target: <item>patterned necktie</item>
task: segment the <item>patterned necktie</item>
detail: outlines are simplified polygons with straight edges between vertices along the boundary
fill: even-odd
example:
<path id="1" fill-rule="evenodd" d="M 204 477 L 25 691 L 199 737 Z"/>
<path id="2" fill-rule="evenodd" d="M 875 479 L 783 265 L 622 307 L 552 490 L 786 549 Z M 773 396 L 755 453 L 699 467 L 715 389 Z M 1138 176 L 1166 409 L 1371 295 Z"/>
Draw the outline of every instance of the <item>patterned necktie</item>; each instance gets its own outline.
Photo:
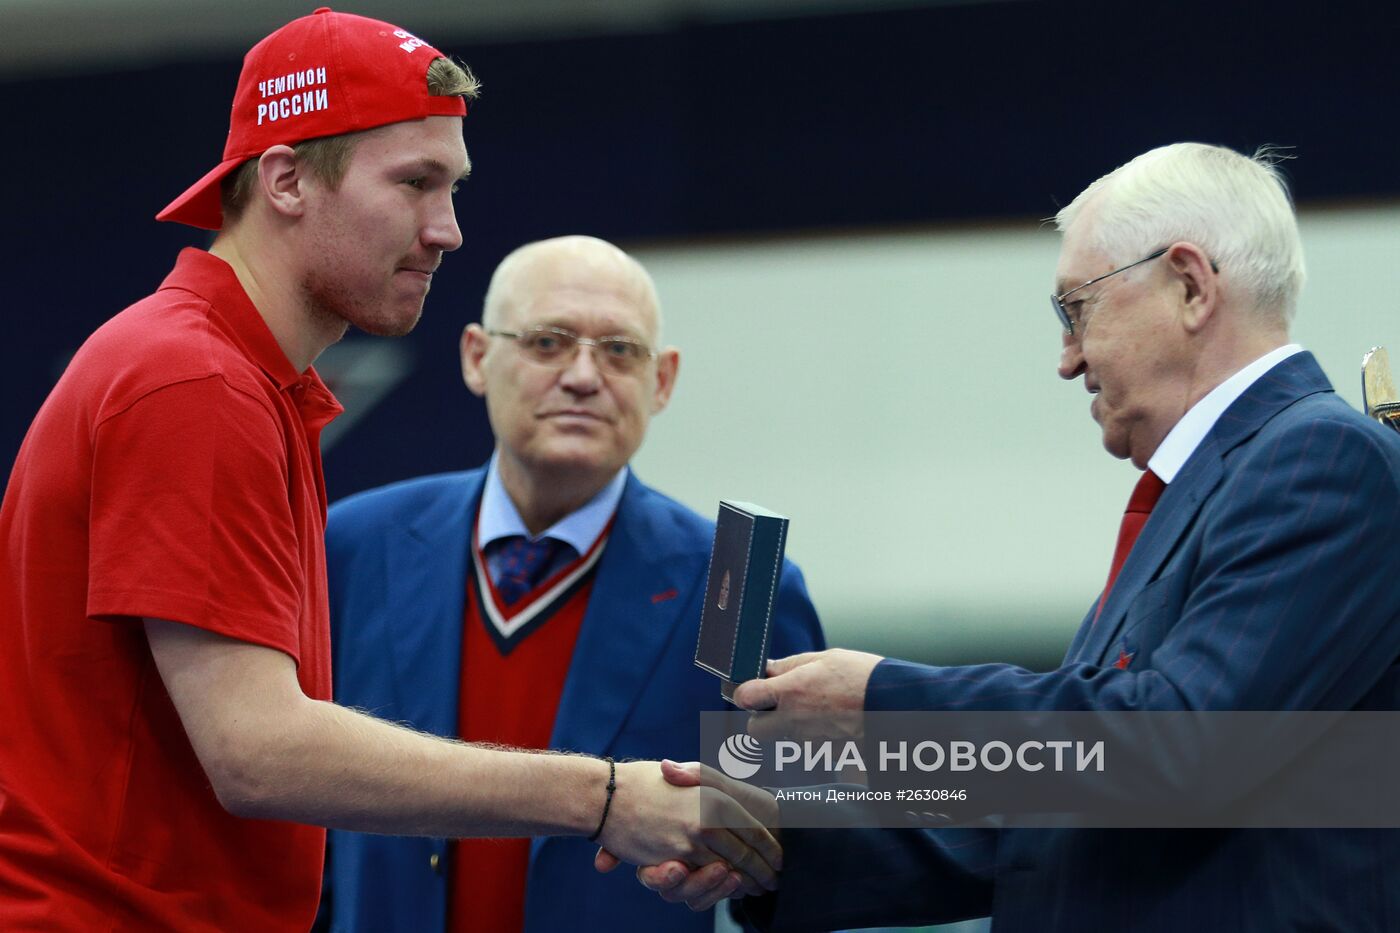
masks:
<path id="1" fill-rule="evenodd" d="M 499 577 L 495 588 L 507 607 L 513 605 L 534 589 L 545 577 L 560 543 L 555 539 L 546 537 L 533 542 L 522 536 L 513 536 L 504 540 L 499 551 Z"/>
<path id="2" fill-rule="evenodd" d="M 1131 495 L 1121 523 L 1108 578 L 1095 615 L 1096 621 L 1107 601 L 1115 581 L 1142 529 L 1148 521 L 1151 512 L 1167 485 L 1150 469 L 1143 472 Z"/>

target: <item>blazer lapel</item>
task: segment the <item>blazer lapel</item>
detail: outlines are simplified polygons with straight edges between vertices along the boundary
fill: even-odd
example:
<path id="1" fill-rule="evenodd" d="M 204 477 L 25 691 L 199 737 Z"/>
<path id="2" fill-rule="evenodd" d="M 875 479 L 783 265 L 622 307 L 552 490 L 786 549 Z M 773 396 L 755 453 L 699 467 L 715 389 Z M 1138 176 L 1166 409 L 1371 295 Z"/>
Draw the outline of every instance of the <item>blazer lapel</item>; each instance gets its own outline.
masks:
<path id="1" fill-rule="evenodd" d="M 1186 466 L 1166 488 L 1134 545 L 1097 620 L 1090 612 L 1089 631 L 1080 645 L 1076 660 L 1101 665 L 1110 646 L 1115 640 L 1133 600 L 1155 576 L 1192 524 L 1203 504 L 1221 480 L 1223 472 L 1218 452 L 1209 435 L 1193 454 Z"/>
<path id="2" fill-rule="evenodd" d="M 654 494 L 631 474 L 628 479 L 608 543 L 601 559 L 559 705 L 549 747 L 600 755 L 608 753 L 674 631 L 681 610 L 698 581 L 677 571 L 677 562 L 669 559 L 672 542 L 657 522 L 657 511 L 647 502 Z M 530 865 L 534 864 L 542 847 L 552 840 L 548 837 L 535 837 L 530 848 Z M 676 590 L 675 595 L 659 601 L 653 598 Z"/>
<path id="3" fill-rule="evenodd" d="M 387 612 L 394 635 L 390 640 L 397 683 L 406 686 L 399 694 L 402 717 L 421 729 L 441 735 L 457 735 L 465 584 L 472 524 L 482 489 L 484 471 L 473 471 L 445 488 L 439 501 L 420 511 L 416 520 L 403 528 L 390 547 L 386 562 L 389 570 Z"/>
<path id="4" fill-rule="evenodd" d="M 1072 648 L 1068 660 L 1102 664 L 1123 623 L 1132 600 L 1151 582 L 1225 475 L 1225 459 L 1230 452 L 1256 434 L 1274 415 L 1307 395 L 1331 390 L 1331 386 L 1310 352 L 1302 352 L 1289 357 L 1264 374 L 1227 409 L 1164 492 L 1121 571 L 1101 613 L 1082 640 L 1077 636 L 1078 652 Z"/>
<path id="5" fill-rule="evenodd" d="M 678 614 L 697 580 L 687 579 L 667 557 L 671 544 L 656 523 L 656 511 L 645 501 L 653 494 L 633 476 L 629 476 L 610 538 L 600 561 L 594 586 L 562 694 L 550 746 L 602 755 L 610 748 L 653 671 L 657 659 L 673 634 Z M 674 597 L 654 601 L 669 590 L 676 590 Z"/>

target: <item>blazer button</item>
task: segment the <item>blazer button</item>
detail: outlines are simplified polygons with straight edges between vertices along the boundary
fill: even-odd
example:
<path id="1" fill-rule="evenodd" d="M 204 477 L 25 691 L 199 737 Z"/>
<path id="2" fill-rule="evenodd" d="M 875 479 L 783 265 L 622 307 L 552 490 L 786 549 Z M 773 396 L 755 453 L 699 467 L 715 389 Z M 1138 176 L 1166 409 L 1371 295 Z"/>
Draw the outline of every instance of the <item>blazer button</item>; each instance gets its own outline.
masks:
<path id="1" fill-rule="evenodd" d="M 432 853 L 429 858 L 429 865 L 433 872 L 440 874 L 441 870 L 440 866 L 441 860 L 438 853 Z"/>

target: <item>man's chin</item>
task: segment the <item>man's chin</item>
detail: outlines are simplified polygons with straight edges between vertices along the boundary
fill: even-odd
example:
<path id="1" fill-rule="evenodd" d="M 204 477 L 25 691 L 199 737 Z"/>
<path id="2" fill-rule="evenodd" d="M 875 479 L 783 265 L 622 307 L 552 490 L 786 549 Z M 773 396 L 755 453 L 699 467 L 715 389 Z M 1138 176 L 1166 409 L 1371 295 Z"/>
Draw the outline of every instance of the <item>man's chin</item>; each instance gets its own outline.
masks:
<path id="1" fill-rule="evenodd" d="M 561 445 L 542 451 L 527 459 L 531 469 L 543 475 L 570 477 L 588 474 L 611 475 L 622 466 L 610 453 L 575 445 Z"/>
<path id="2" fill-rule="evenodd" d="M 378 337 L 401 337 L 410 333 L 416 326 L 421 318 L 423 308 L 419 307 L 414 313 L 397 316 L 376 317 L 354 322 L 357 328 L 370 335 Z"/>
<path id="3" fill-rule="evenodd" d="M 1131 453 L 1129 446 L 1124 438 L 1115 436 L 1106 430 L 1103 433 L 1102 443 L 1105 450 L 1112 456 L 1117 459 L 1128 459 Z"/>

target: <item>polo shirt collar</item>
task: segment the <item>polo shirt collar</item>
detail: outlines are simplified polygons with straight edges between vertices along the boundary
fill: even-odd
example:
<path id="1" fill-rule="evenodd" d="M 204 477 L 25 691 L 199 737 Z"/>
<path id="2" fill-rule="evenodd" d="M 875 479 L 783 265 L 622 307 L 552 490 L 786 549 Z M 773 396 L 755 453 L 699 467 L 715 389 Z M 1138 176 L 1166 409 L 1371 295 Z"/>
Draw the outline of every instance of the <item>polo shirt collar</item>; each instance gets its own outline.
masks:
<path id="1" fill-rule="evenodd" d="M 282 350 L 264 319 L 248 297 L 231 266 L 221 259 L 203 250 L 185 247 L 180 253 L 175 266 L 162 283 L 161 288 L 181 289 L 196 295 L 209 303 L 213 315 L 217 317 L 246 355 L 266 373 L 282 391 L 300 383 L 322 385 L 312 369 L 307 370 L 313 380 L 305 381 Z"/>

